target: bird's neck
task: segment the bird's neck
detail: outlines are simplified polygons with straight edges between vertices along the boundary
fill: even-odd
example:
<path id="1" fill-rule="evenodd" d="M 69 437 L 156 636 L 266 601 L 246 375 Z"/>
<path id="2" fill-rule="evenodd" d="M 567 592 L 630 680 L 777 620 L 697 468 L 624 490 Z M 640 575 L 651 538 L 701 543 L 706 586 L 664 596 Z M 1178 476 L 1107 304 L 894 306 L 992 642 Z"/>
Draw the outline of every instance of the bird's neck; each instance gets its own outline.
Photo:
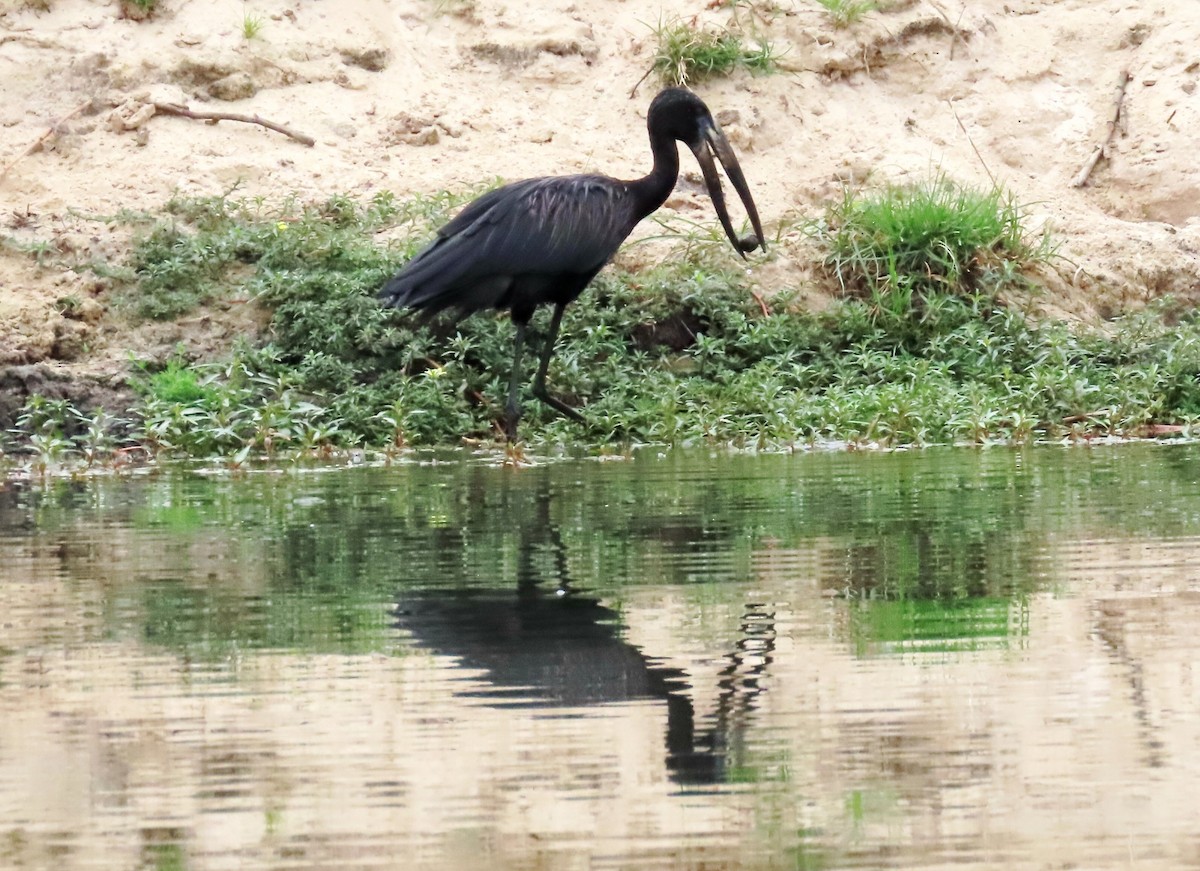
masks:
<path id="1" fill-rule="evenodd" d="M 662 139 L 651 136 L 651 145 L 653 157 L 653 167 L 646 176 L 629 183 L 630 188 L 642 209 L 638 220 L 649 215 L 663 204 L 674 188 L 678 177 L 680 164 L 677 144 L 673 138 Z"/>

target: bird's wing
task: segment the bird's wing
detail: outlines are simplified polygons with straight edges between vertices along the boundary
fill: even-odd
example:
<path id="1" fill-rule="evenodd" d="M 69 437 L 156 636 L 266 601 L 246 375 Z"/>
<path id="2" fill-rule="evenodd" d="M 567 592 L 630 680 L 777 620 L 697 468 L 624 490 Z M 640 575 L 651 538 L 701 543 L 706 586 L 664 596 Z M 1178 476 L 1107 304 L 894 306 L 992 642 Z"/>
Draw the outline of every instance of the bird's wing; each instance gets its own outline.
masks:
<path id="1" fill-rule="evenodd" d="M 438 231 L 437 237 L 386 284 L 380 294 L 386 304 L 437 310 L 453 307 L 471 311 L 499 304 L 512 281 L 519 276 L 552 276 L 587 274 L 598 270 L 615 252 L 634 225 L 633 208 L 625 184 L 603 176 L 583 175 L 532 179 L 507 185 L 484 194 Z"/>

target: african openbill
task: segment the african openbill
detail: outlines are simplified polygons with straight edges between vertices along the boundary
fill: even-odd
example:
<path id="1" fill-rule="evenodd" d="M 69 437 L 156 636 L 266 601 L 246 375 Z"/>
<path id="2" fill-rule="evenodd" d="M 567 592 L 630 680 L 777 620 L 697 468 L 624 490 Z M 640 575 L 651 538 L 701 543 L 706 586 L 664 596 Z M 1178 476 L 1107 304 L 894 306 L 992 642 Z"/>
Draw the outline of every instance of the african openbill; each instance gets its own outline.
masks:
<path id="1" fill-rule="evenodd" d="M 508 440 L 515 441 L 521 412 L 518 397 L 522 354 L 527 324 L 539 304 L 553 303 L 554 313 L 533 385 L 534 395 L 564 415 L 582 422 L 580 413 L 546 391 L 545 378 L 565 307 L 576 299 L 641 220 L 662 205 L 676 184 L 680 167 L 676 141 L 686 144 L 697 157 L 713 204 L 730 242 L 742 256 L 764 244 L 759 217 L 744 176 L 731 146 L 704 102 L 687 89 L 671 88 L 661 91 L 652 102 L 646 117 L 654 165 L 645 177 L 628 182 L 597 174 L 534 178 L 505 185 L 477 198 L 437 232 L 437 237 L 385 284 L 379 295 L 386 306 L 415 308 L 431 314 L 454 308 L 463 316 L 487 308 L 508 309 L 516 329 L 513 360 L 506 407 L 505 430 Z M 730 221 L 712 154 L 719 159 L 747 211 L 756 235 L 738 240 Z"/>

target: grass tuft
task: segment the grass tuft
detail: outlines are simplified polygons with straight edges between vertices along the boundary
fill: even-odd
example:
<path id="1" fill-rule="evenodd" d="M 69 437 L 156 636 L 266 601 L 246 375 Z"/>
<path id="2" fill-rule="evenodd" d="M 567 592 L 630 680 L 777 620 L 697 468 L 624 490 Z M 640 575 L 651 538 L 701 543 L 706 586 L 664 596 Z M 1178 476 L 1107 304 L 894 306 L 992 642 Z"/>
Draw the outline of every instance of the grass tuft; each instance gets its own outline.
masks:
<path id="1" fill-rule="evenodd" d="M 879 3 L 875 0 L 816 0 L 816 2 L 826 10 L 834 26 L 838 28 L 844 28 L 858 22 L 867 14 L 879 9 Z"/>
<path id="2" fill-rule="evenodd" d="M 121 0 L 121 6 L 123 13 L 126 17 L 138 20 L 143 20 L 152 16 L 157 10 L 159 0 Z"/>
<path id="3" fill-rule="evenodd" d="M 243 38 L 247 40 L 255 39 L 260 36 L 264 23 L 262 17 L 245 11 L 243 17 L 241 30 Z"/>
<path id="4" fill-rule="evenodd" d="M 750 44 L 739 31 L 729 29 L 701 30 L 681 19 L 673 19 L 660 23 L 654 30 L 657 47 L 652 69 L 664 84 L 670 86 L 686 86 L 711 78 L 729 75 L 741 68 L 754 73 L 770 73 L 777 68 L 778 56 L 772 43 L 763 39 Z"/>
<path id="5" fill-rule="evenodd" d="M 937 293 L 973 293 L 1050 258 L 1054 252 L 1047 238 L 1031 243 L 1023 225 L 1023 214 L 1010 195 L 998 188 L 987 190 L 960 185 L 941 173 L 927 180 L 866 193 L 847 189 L 841 201 L 830 208 L 817 234 L 829 251 L 824 263 L 845 291 L 871 297 L 887 294 L 921 298 Z"/>

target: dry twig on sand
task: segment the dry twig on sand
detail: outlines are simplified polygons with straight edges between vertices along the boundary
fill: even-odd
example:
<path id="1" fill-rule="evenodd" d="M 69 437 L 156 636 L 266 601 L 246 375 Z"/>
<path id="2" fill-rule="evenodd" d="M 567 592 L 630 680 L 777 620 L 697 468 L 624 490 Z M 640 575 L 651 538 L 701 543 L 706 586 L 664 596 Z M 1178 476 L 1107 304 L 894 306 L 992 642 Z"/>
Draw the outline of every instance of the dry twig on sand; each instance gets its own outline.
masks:
<path id="1" fill-rule="evenodd" d="M 755 290 L 751 290 L 751 295 L 758 305 L 764 317 L 770 317 L 770 310 L 767 303 L 761 293 Z"/>
<path id="2" fill-rule="evenodd" d="M 315 139 L 305 134 L 297 132 L 283 125 L 259 117 L 235 113 L 195 111 L 179 104 L 160 102 L 153 102 L 156 112 L 207 121 L 217 121 L 226 120 L 257 124 L 285 135 L 307 146 L 311 147 L 315 145 Z"/>
<path id="3" fill-rule="evenodd" d="M 1112 110 L 1107 125 L 1107 131 L 1104 141 L 1097 145 L 1087 161 L 1073 182 L 1073 187 L 1082 187 L 1087 183 L 1091 173 L 1102 157 L 1107 157 L 1120 120 L 1123 100 L 1127 86 L 1132 77 L 1128 69 L 1121 69 L 1112 102 Z"/>
<path id="4" fill-rule="evenodd" d="M 56 132 L 63 123 L 81 112 L 93 103 L 90 97 L 74 109 L 53 122 L 43 134 L 22 152 L 6 165 L 0 172 L 0 182 L 4 179 L 11 170 L 23 159 L 35 151 L 50 137 Z"/>
<path id="5" fill-rule="evenodd" d="M 10 42 L 18 42 L 40 48 L 48 48 L 63 49 L 62 45 L 56 41 L 46 38 L 39 37 L 28 33 L 12 33 L 0 35 L 0 45 Z"/>
<path id="6" fill-rule="evenodd" d="M 960 41 L 970 56 L 970 50 L 962 31 L 957 23 L 952 22 L 944 10 L 931 0 L 926 0 L 929 6 L 940 16 L 954 38 L 951 43 L 950 50 L 950 59 L 954 60 L 954 40 Z M 959 22 L 967 8 L 964 8 L 959 15 Z"/>

